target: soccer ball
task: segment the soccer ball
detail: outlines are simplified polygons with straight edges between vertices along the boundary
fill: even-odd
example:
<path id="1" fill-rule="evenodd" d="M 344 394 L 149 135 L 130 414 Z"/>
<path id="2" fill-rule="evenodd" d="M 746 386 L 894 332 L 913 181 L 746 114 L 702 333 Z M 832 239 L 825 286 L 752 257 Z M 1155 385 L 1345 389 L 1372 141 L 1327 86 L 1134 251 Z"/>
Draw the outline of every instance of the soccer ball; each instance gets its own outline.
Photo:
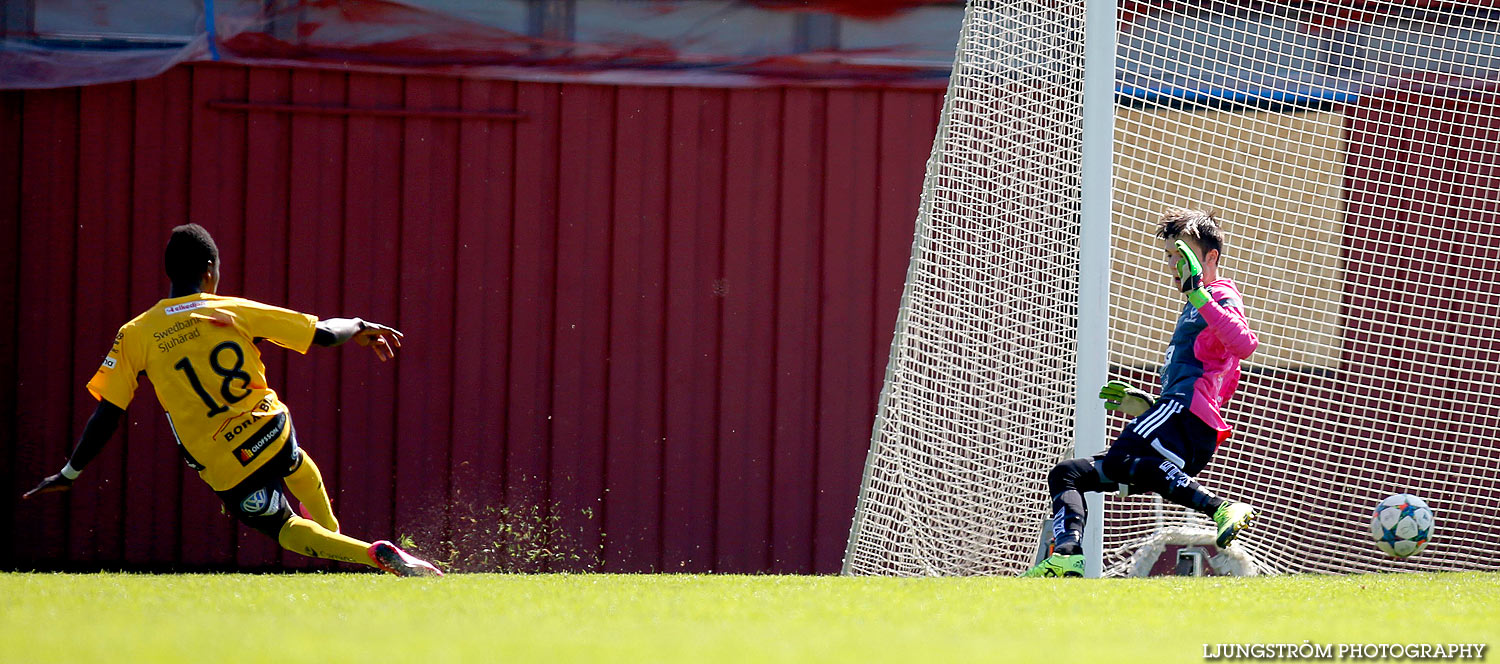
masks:
<path id="1" fill-rule="evenodd" d="M 1398 558 L 1405 558 L 1423 550 L 1431 540 L 1434 527 L 1434 516 L 1432 510 L 1418 497 L 1407 494 L 1395 494 L 1384 499 L 1375 506 L 1371 522 L 1371 533 L 1377 547 L 1385 553 Z"/>

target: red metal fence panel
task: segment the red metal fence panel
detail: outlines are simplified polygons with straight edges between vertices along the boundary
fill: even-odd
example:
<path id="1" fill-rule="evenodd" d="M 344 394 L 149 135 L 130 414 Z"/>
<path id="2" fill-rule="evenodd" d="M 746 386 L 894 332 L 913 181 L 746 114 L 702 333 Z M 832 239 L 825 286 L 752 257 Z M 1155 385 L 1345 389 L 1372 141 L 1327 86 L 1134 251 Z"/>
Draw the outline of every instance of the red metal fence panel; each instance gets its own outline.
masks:
<path id="1" fill-rule="evenodd" d="M 12 340 L 0 354 L 0 512 L 7 541 L 0 568 L 82 565 L 327 566 L 288 553 L 224 516 L 214 495 L 177 461 L 169 429 L 148 387 L 129 408 L 125 427 L 70 494 L 18 502 L 19 493 L 62 464 L 94 403 L 82 389 L 116 327 L 166 294 L 160 258 L 169 227 L 195 220 L 214 232 L 224 258 L 224 291 L 330 317 L 353 314 L 396 325 L 407 334 L 399 358 L 385 365 L 351 349 L 294 354 L 263 348 L 273 384 L 292 409 L 299 440 L 320 464 L 346 533 L 365 538 L 413 536 L 419 550 L 464 568 L 587 569 L 614 571 L 834 572 L 842 555 L 910 246 L 912 225 L 942 92 L 889 89 L 616 87 L 299 68 L 194 65 L 145 81 L 83 88 L 0 92 L 0 238 L 0 332 Z"/>

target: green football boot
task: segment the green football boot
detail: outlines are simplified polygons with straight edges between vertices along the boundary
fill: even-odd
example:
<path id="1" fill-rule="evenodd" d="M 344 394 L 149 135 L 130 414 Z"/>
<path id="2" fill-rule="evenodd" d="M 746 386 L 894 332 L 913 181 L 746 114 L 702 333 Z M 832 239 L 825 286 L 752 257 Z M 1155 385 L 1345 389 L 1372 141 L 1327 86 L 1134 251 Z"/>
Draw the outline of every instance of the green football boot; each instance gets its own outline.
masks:
<path id="1" fill-rule="evenodd" d="M 1254 509 L 1246 504 L 1226 501 L 1218 508 L 1213 516 L 1218 532 L 1216 540 L 1217 546 L 1221 548 L 1228 546 L 1244 530 L 1248 528 L 1257 515 Z"/>
<path id="2" fill-rule="evenodd" d="M 1062 577 L 1082 577 L 1084 573 L 1084 555 L 1071 555 L 1053 554 L 1023 574 L 1022 577 L 1045 577 L 1049 578 Z"/>

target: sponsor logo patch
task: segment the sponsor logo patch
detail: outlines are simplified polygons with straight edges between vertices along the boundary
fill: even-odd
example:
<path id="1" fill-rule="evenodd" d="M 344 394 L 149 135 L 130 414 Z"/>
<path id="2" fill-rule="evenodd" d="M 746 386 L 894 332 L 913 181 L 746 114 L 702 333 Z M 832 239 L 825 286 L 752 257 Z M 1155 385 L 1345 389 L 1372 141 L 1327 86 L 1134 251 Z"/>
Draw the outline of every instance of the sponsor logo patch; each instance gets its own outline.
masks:
<path id="1" fill-rule="evenodd" d="M 111 369 L 115 368 L 117 363 L 115 358 L 111 357 L 106 357 L 103 362 L 102 367 L 106 369 Z"/>
<path id="2" fill-rule="evenodd" d="M 262 514 L 268 506 L 270 501 L 266 490 L 262 488 L 245 497 L 241 502 L 240 506 L 241 510 L 249 514 Z"/>
<path id="3" fill-rule="evenodd" d="M 198 300 L 164 307 L 164 314 L 171 315 L 188 311 L 202 307 L 207 304 L 207 300 Z"/>
<path id="4" fill-rule="evenodd" d="M 233 451 L 234 456 L 243 466 L 247 466 L 256 458 L 268 448 L 270 444 L 279 438 L 286 423 L 286 417 L 284 413 L 278 415 L 268 424 L 250 436 L 250 438 Z"/>

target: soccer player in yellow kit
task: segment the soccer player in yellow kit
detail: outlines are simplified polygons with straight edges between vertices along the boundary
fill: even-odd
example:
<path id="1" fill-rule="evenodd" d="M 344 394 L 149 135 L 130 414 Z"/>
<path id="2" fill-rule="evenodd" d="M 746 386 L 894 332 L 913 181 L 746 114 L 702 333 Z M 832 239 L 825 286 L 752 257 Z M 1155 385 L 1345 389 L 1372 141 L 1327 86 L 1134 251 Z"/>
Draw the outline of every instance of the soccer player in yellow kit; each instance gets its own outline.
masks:
<path id="1" fill-rule="evenodd" d="M 221 270 L 217 247 L 208 232 L 194 223 L 174 228 L 166 249 L 165 264 L 171 283 L 171 294 L 121 327 L 105 360 L 86 387 L 99 402 L 66 466 L 23 496 L 68 490 L 79 473 L 101 450 L 116 429 L 143 373 L 150 378 L 187 464 L 200 474 L 238 520 L 276 540 L 285 549 L 310 556 L 369 565 L 400 576 L 442 576 L 436 567 L 405 552 L 388 541 L 364 542 L 341 534 L 317 465 L 298 445 L 288 409 L 268 385 L 256 343 L 262 339 L 303 354 L 314 344 L 332 348 L 350 340 L 373 349 L 382 362 L 392 358 L 402 336 L 395 329 L 357 319 L 325 319 L 245 299 L 216 295 Z M 284 484 L 301 504 L 306 518 L 294 514 L 280 487 Z"/>

